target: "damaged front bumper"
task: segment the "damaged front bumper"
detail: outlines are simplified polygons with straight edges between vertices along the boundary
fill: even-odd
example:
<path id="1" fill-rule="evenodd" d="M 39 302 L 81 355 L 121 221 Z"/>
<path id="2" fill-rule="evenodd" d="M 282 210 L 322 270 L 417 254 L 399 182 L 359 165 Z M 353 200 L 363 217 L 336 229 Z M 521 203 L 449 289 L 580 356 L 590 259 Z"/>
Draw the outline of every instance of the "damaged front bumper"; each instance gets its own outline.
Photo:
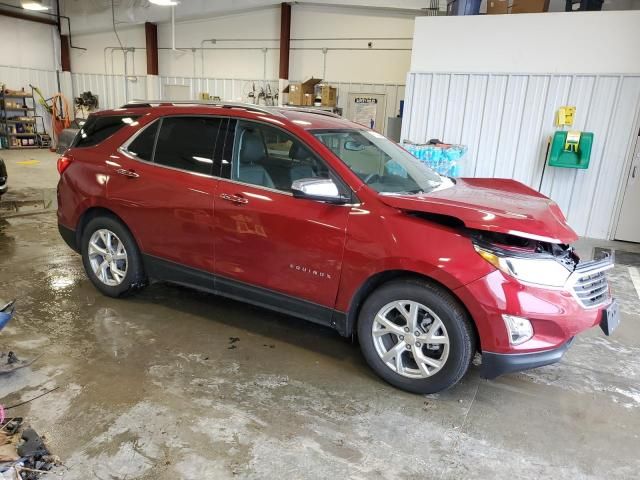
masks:
<path id="1" fill-rule="evenodd" d="M 499 376 L 510 373 L 518 372 L 552 364 L 560 361 L 563 356 L 575 339 L 572 337 L 565 343 L 557 348 L 543 351 L 527 353 L 503 353 L 483 352 L 480 376 L 486 379 L 493 379 Z"/>

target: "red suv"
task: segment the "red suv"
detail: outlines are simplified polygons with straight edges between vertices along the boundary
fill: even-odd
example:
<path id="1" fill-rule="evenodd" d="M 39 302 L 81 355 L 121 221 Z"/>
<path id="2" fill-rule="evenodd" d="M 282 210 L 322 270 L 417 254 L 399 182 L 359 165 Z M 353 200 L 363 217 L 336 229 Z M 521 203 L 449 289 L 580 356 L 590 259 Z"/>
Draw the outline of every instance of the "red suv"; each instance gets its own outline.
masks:
<path id="1" fill-rule="evenodd" d="M 87 275 L 101 292 L 117 298 L 157 280 L 180 284 L 251 303 L 331 327 L 347 338 L 356 336 L 369 366 L 387 382 L 410 392 L 433 393 L 454 385 L 465 374 L 476 351 L 482 354 L 481 373 L 485 378 L 558 362 L 577 333 L 599 324 L 607 335 L 618 325 L 617 303 L 611 299 L 605 271 L 613 265 L 610 259 L 581 262 L 569 244 L 577 239 L 556 203 L 526 186 L 510 179 L 446 178 L 435 173 L 401 147 L 374 131 L 322 111 L 232 104 L 182 104 L 157 102 L 132 104 L 91 115 L 59 162 L 58 217 L 61 237 L 81 255 Z"/>

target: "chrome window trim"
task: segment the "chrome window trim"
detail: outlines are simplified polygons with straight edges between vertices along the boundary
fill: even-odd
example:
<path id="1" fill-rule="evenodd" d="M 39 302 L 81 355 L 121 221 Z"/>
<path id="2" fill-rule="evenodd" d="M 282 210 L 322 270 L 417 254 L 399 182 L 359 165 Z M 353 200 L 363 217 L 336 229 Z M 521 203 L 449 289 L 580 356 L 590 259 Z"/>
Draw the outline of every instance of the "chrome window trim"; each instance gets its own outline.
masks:
<path id="1" fill-rule="evenodd" d="M 222 177 L 211 174 L 211 175 L 161 164 L 154 162 L 158 137 L 162 124 L 162 120 L 166 118 L 213 118 L 226 119 L 231 117 L 216 115 L 192 114 L 183 115 L 178 114 L 176 115 L 167 115 L 159 117 L 155 119 L 137 131 L 118 148 L 118 152 L 133 160 L 160 168 L 186 173 L 205 178 L 212 178 L 223 179 Z M 159 123 L 158 131 L 156 133 L 156 138 L 154 142 L 152 157 L 151 161 L 140 158 L 134 153 L 128 150 L 129 145 L 148 128 L 157 123 Z M 215 143 L 214 150 L 215 152 Z"/>

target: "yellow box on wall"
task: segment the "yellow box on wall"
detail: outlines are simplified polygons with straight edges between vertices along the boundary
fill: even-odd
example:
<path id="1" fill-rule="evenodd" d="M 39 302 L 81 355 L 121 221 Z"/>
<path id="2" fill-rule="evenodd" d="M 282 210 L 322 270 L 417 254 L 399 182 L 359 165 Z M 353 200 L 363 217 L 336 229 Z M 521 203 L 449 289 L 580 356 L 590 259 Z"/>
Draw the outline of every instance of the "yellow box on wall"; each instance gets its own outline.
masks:
<path id="1" fill-rule="evenodd" d="M 572 106 L 564 106 L 559 108 L 556 117 L 556 126 L 572 126 L 574 121 L 574 117 L 576 109 L 576 107 Z"/>

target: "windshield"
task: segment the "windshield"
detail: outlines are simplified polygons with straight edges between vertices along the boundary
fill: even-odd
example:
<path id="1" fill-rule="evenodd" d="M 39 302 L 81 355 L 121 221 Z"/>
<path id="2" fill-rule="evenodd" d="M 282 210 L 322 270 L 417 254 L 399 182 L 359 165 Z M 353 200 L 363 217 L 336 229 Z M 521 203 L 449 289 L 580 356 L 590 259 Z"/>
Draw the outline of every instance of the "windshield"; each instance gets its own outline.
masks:
<path id="1" fill-rule="evenodd" d="M 310 132 L 336 155 L 370 187 L 380 193 L 385 194 L 415 194 L 426 193 L 451 185 L 451 181 L 439 175 L 395 143 L 375 131 L 363 130 L 318 130 Z"/>

